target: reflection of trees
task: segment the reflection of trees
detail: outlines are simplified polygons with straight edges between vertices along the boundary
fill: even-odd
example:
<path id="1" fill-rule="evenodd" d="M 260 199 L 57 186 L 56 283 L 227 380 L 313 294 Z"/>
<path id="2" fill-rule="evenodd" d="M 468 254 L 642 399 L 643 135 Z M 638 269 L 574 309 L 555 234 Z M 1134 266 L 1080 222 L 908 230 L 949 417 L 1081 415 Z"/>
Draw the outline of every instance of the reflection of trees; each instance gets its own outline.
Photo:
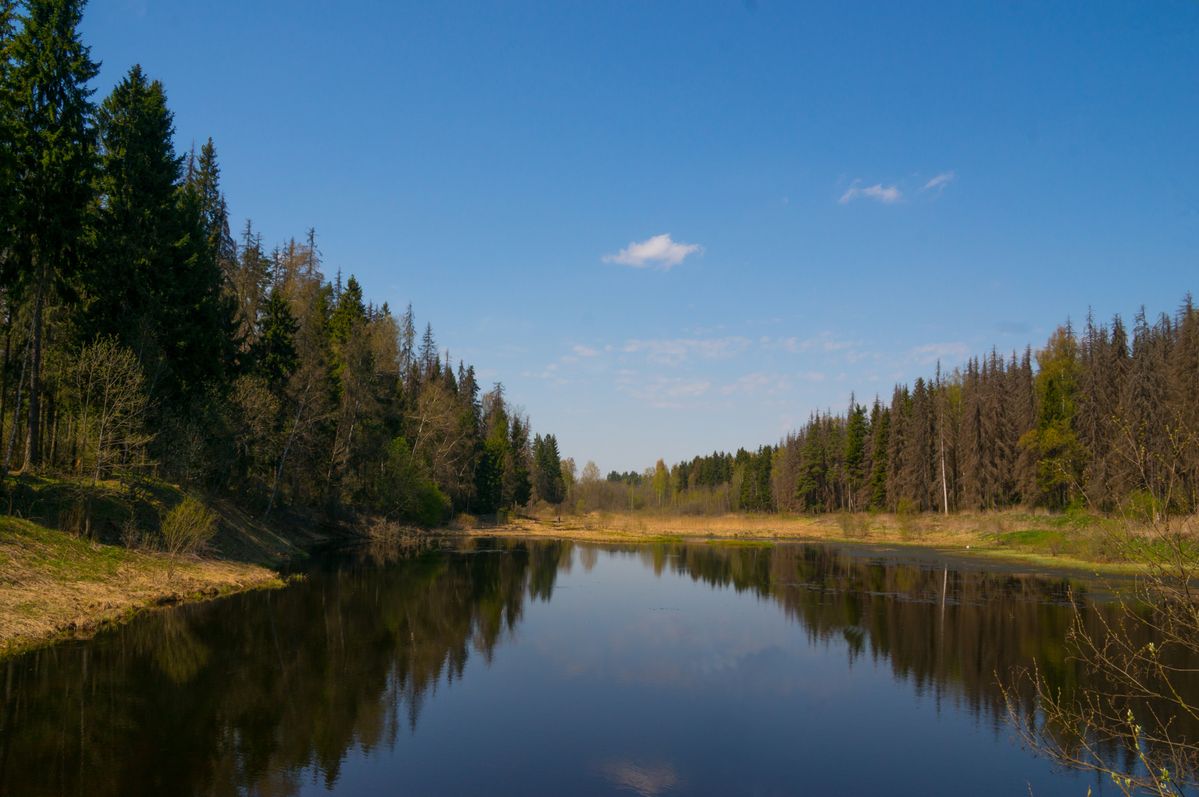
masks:
<path id="1" fill-rule="evenodd" d="M 998 720 L 1006 710 L 997 677 L 1034 661 L 1055 689 L 1072 690 L 1086 675 L 1078 663 L 1068 658 L 1064 638 L 1072 622 L 1068 580 L 985 570 L 957 571 L 823 546 L 728 546 L 701 544 L 664 544 L 610 548 L 639 558 L 658 573 L 669 570 L 716 587 L 728 587 L 773 600 L 805 629 L 811 641 L 825 644 L 838 640 L 846 643 L 851 664 L 862 656 L 888 661 L 895 677 L 910 681 L 918 692 L 958 700 L 971 711 Z M 1112 617 L 1117 608 L 1101 601 L 1087 607 L 1092 623 Z M 1036 698 L 1030 689 L 1017 696 L 1026 712 L 1032 712 Z M 1086 586 L 1074 585 L 1075 595 L 1085 602 Z"/>
<path id="2" fill-rule="evenodd" d="M 849 657 L 888 661 L 894 674 L 923 691 L 960 701 L 976 713 L 997 717 L 1004 707 L 994 674 L 1033 660 L 1057 684 L 1068 687 L 1086 676 L 1064 654 L 1062 638 L 1070 622 L 1065 582 L 991 572 L 953 573 L 914 564 L 897 564 L 820 547 L 728 547 L 694 544 L 582 547 L 566 542 L 475 541 L 453 551 L 410 551 L 398 557 L 378 548 L 331 560 L 296 587 L 154 614 L 91 643 L 57 646 L 0 665 L 4 694 L 0 709 L 0 794 L 295 794 L 309 767 L 331 784 L 348 749 L 389 748 L 417 721 L 429 690 L 460 677 L 472 651 L 488 661 L 522 618 L 524 601 L 551 599 L 558 574 L 569 568 L 577 547 L 584 570 L 594 565 L 598 550 L 641 558 L 653 571 L 679 573 L 703 583 L 772 599 L 818 644 L 846 644 Z"/>
<path id="3" fill-rule="evenodd" d="M 297 792 L 300 768 L 315 767 L 331 784 L 348 749 L 393 746 L 406 726 L 415 727 L 425 696 L 441 682 L 461 677 L 471 647 L 487 659 L 519 620 L 526 591 L 548 600 L 561 560 L 570 556 L 569 544 L 488 543 L 446 556 L 436 551 L 420 552 L 382 569 L 366 556 L 337 559 L 294 588 L 154 614 L 91 643 L 63 645 L 0 664 L 5 696 L 0 706 L 0 794 L 289 794 Z M 506 554 L 483 552 L 482 548 L 503 548 Z"/>

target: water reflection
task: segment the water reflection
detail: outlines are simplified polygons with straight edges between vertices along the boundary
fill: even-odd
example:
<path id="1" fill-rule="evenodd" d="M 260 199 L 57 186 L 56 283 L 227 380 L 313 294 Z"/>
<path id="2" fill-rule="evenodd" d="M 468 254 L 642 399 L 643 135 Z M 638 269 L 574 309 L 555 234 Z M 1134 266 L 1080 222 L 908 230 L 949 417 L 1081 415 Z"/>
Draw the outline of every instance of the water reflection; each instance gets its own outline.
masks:
<path id="1" fill-rule="evenodd" d="M 503 716 L 514 734 L 537 735 L 564 757 L 586 757 L 591 779 L 572 784 L 576 793 L 624 790 L 648 796 L 680 790 L 727 794 L 737 768 L 770 761 L 688 761 L 690 769 L 709 771 L 702 783 L 670 760 L 668 745 L 639 757 L 621 746 L 630 727 L 606 728 L 607 706 L 629 699 L 620 716 L 631 723 L 678 722 L 669 731 L 626 739 L 642 749 L 687 732 L 687 711 L 708 708 L 706 734 L 718 736 L 730 717 L 774 715 L 780 695 L 874 688 L 821 670 L 802 656 L 835 656 L 847 668 L 880 668 L 905 690 L 997 727 L 1004 709 L 995 674 L 1035 660 L 1054 683 L 1067 688 L 1085 676 L 1065 654 L 1062 639 L 1070 620 L 1065 578 L 1025 576 L 816 546 L 728 547 L 701 544 L 613 546 L 497 539 L 428 546 L 420 550 L 366 549 L 329 557 L 292 588 L 156 613 L 89 642 L 61 645 L 2 663 L 4 686 L 0 728 L 0 794 L 41 795 L 235 794 L 288 795 L 338 786 L 350 793 L 379 793 L 377 762 L 392 756 L 416 794 L 462 755 L 502 764 L 514 739 L 471 736 L 473 724 Z M 669 594 L 682 605 L 641 606 L 627 623 L 620 608 L 635 588 L 622 581 L 648 569 L 663 579 L 711 587 Z M 440 707 L 428 736 L 462 743 L 438 762 L 415 758 L 422 715 L 439 690 L 463 702 Z M 541 763 L 478 781 L 508 784 L 512 793 L 560 790 L 562 774 Z M 690 690 L 672 716 L 640 716 L 629 685 L 642 696 Z M 847 694 L 839 697 L 847 719 L 857 709 L 882 715 L 884 697 Z M 768 753 L 793 716 L 784 713 L 762 730 L 773 738 L 737 740 Z M 525 621 L 526 613 L 549 601 L 579 619 Z M 561 713 L 569 727 L 537 728 L 537 701 Z M 473 656 L 486 663 L 459 685 Z M 513 648 L 509 669 L 498 666 L 507 644 Z M 822 727 L 835 737 L 839 725 L 822 717 Z M 450 716 L 466 718 L 464 724 L 443 729 Z M 560 706 L 577 699 L 578 712 Z M 803 645 L 787 635 L 800 629 Z"/>

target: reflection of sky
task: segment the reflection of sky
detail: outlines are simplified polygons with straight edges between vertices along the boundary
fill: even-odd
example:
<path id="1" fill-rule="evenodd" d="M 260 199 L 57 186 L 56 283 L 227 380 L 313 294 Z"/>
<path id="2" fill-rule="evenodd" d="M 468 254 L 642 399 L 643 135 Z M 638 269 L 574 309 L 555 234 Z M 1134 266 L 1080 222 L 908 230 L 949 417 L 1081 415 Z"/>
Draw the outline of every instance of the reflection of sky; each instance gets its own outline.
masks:
<path id="1" fill-rule="evenodd" d="M 843 635 L 816 640 L 772 600 L 709 585 L 667 570 L 658 577 L 641 557 L 600 552 L 591 566 L 560 573 L 551 601 L 529 602 L 512 638 L 499 647 L 491 664 L 473 654 L 462 678 L 438 689 L 425 704 L 415 733 L 400 739 L 394 750 L 349 751 L 336 786 L 339 794 L 639 794 L 920 794 L 1004 795 L 1033 793 L 1043 795 L 1086 793 L 1088 783 L 1071 773 L 1059 774 L 964 707 L 920 694 L 913 684 L 895 678 L 889 661 L 865 655 L 852 666 Z M 323 783 L 307 783 L 301 793 L 324 794 Z"/>
<path id="2" fill-rule="evenodd" d="M 802 628 L 786 620 L 776 603 L 746 595 L 730 601 L 731 589 L 711 589 L 669 573 L 646 579 L 646 566 L 638 559 L 621 555 L 604 554 L 594 577 L 562 576 L 554 602 L 559 611 L 544 619 L 534 643 L 539 653 L 565 676 L 594 678 L 682 689 L 700 689 L 718 684 L 775 692 L 811 687 L 811 679 L 798 676 L 802 670 L 819 664 L 819 652 L 807 645 Z M 597 603 L 602 603 L 605 611 L 595 611 Z M 585 615 L 588 623 L 575 621 Z"/>

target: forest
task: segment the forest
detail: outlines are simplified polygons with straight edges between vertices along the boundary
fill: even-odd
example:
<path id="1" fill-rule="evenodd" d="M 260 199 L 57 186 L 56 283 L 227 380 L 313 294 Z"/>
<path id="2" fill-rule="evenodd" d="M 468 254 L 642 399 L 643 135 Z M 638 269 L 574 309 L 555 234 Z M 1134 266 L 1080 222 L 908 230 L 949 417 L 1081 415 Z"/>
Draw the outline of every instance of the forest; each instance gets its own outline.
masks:
<path id="1" fill-rule="evenodd" d="M 851 396 L 844 413 L 814 412 L 804 426 L 774 445 L 696 457 L 669 467 L 661 460 L 643 473 L 610 473 L 601 484 L 595 471 L 578 486 L 578 499 L 591 508 L 661 508 L 698 514 L 734 511 L 808 513 L 874 511 L 906 513 L 1039 507 L 1057 511 L 1077 506 L 1093 512 L 1134 514 L 1192 513 L 1199 509 L 1199 315 L 1188 293 L 1175 314 L 1163 314 L 1151 321 L 1141 309 L 1130 330 L 1118 315 L 1105 325 L 1089 317 L 1080 331 L 1069 323 L 1057 328 L 1042 348 L 1004 355 L 995 350 L 956 369 L 896 386 L 888 401 L 877 398 L 867 406 Z"/>
<path id="2" fill-rule="evenodd" d="M 79 32 L 83 4 L 75 0 L 0 3 L 0 264 L 0 471 L 91 482 L 162 479 L 196 491 L 232 496 L 264 517 L 282 506 L 314 511 L 329 517 L 364 513 L 433 527 L 462 512 L 489 515 L 539 502 L 571 511 L 649 508 L 687 513 L 884 511 L 901 513 L 1083 506 L 1095 512 L 1194 512 L 1199 503 L 1199 316 L 1188 293 L 1175 313 L 1151 318 L 1142 310 L 1129 328 L 1119 316 L 1106 323 L 1064 324 L 1037 350 L 987 354 L 862 404 L 852 395 L 844 412 L 821 411 L 776 444 L 603 477 L 592 462 L 577 473 L 574 459 L 562 459 L 554 434 L 534 434 L 529 418 L 509 401 L 501 384 L 480 386 L 474 369 L 438 346 L 431 323 L 419 327 L 410 304 L 402 312 L 368 299 L 358 280 L 324 264 L 315 229 L 272 246 L 246 221 L 233 231 L 214 142 L 180 153 L 164 85 L 135 65 L 102 100 L 89 88 L 99 70 Z"/>
<path id="3" fill-rule="evenodd" d="M 247 220 L 234 235 L 215 145 L 210 138 L 198 151 L 178 152 L 164 85 L 135 65 L 102 100 L 89 87 L 100 69 L 78 32 L 84 3 L 74 0 L 0 0 L 0 317 L 4 329 L 0 367 L 0 466 L 6 479 L 13 474 L 74 479 L 81 484 L 159 478 L 204 493 L 230 495 L 264 515 L 283 505 L 333 516 L 358 511 L 426 525 L 439 525 L 455 512 L 491 513 L 536 499 L 559 503 L 563 488 L 555 436 L 534 435 L 528 417 L 510 405 L 501 385 L 481 386 L 473 368 L 439 349 L 430 323 L 420 333 L 410 304 L 402 313 L 368 299 L 355 276 L 327 275 L 314 229 L 272 247 Z"/>

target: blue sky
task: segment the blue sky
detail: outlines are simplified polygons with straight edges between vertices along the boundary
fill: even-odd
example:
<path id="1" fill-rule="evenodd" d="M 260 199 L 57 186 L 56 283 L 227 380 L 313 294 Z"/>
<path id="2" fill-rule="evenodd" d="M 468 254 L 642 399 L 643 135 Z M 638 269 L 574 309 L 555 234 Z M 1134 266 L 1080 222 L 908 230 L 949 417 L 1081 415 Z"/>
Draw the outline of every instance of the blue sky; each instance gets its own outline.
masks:
<path id="1" fill-rule="evenodd" d="M 1040 344 L 1067 317 L 1173 311 L 1199 271 L 1199 3 L 956 3 L 640 2 L 451 3 L 92 0 L 83 31 L 102 67 L 99 97 L 135 62 L 166 85 L 181 148 L 214 137 L 236 226 L 249 217 L 271 243 L 316 227 L 328 271 L 358 274 L 371 298 L 402 308 L 409 300 L 453 356 L 475 363 L 485 381 L 502 380 L 510 399 L 528 410 L 537 429 L 557 433 L 564 454 L 618 470 L 776 440 L 815 409 L 843 409 L 852 390 L 863 400 L 975 353 Z"/>

